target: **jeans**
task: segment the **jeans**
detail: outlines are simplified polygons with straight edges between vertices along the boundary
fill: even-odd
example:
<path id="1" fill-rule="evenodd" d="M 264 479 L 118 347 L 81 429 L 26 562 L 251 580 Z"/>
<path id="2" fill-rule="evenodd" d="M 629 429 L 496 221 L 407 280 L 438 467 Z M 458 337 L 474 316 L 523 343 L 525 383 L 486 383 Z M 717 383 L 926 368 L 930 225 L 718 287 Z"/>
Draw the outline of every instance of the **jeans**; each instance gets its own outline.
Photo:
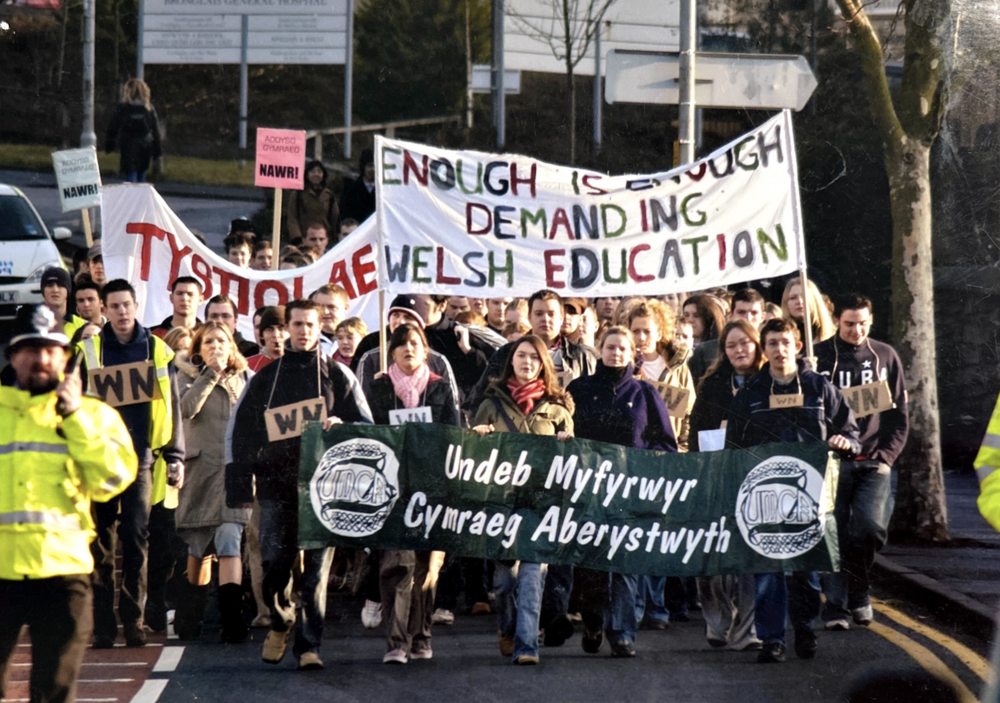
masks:
<path id="1" fill-rule="evenodd" d="M 827 599 L 824 611 L 824 620 L 850 616 L 850 610 L 868 605 L 870 585 L 869 573 L 876 554 L 885 544 L 890 513 L 888 508 L 891 495 L 891 467 L 875 460 L 856 462 L 842 462 L 835 509 L 841 557 L 841 572 L 823 575 L 823 591 Z"/>
<path id="2" fill-rule="evenodd" d="M 603 630 L 612 644 L 624 641 L 635 642 L 637 629 L 636 612 L 636 595 L 639 577 L 635 575 L 602 572 L 584 568 L 576 568 L 575 574 L 580 592 L 582 609 L 581 613 L 585 629 L 591 632 L 599 632 Z"/>
<path id="3" fill-rule="evenodd" d="M 271 612 L 272 630 L 285 633 L 294 624 L 296 628 L 293 652 L 296 657 L 308 652 L 318 653 L 322 640 L 329 572 L 334 552 L 333 547 L 303 551 L 303 570 L 301 588 L 301 606 L 297 620 L 295 605 L 292 601 L 292 572 L 300 553 L 297 543 L 297 506 L 271 500 L 260 501 L 261 513 L 260 536 L 263 577 L 262 589 L 264 598 Z"/>
<path id="4" fill-rule="evenodd" d="M 538 637 L 541 607 L 547 568 L 546 564 L 523 561 L 522 562 L 505 561 L 496 561 L 494 573 L 494 587 L 498 620 L 498 630 L 503 637 L 513 637 L 515 642 L 513 660 L 522 655 L 538 655 Z"/>
<path id="5" fill-rule="evenodd" d="M 766 644 L 774 643 L 785 645 L 786 614 L 790 620 L 796 635 L 807 632 L 811 634 L 814 619 L 819 615 L 821 605 L 819 572 L 795 572 L 786 574 L 780 573 L 755 574 L 755 624 L 758 638 Z"/>
<path id="6" fill-rule="evenodd" d="M 546 576 L 542 600 L 540 622 L 543 628 L 555 618 L 559 616 L 565 616 L 569 611 L 570 599 L 574 584 L 574 567 L 569 565 L 549 565 Z"/>
<path id="7" fill-rule="evenodd" d="M 639 576 L 637 582 L 637 590 L 635 604 L 635 618 L 637 623 L 641 623 L 645 615 L 650 620 L 668 623 L 670 619 L 670 613 L 665 604 L 664 595 L 668 577 L 658 576 Z M 646 606 L 648 600 L 650 607 L 647 613 Z"/>
<path id="8" fill-rule="evenodd" d="M 126 181 L 132 183 L 141 183 L 145 182 L 145 172 L 139 171 L 131 171 L 126 174 Z"/>
<path id="9" fill-rule="evenodd" d="M 140 467 L 135 481 L 121 494 L 104 503 L 94 503 L 97 538 L 90 544 L 95 566 L 93 601 L 95 636 L 99 639 L 115 641 L 118 631 L 114 609 L 115 593 L 115 563 L 116 541 L 120 539 L 122 547 L 122 578 L 118 609 L 123 623 L 139 624 L 142 620 L 147 581 L 148 529 L 150 510 L 152 471 L 150 467 Z"/>
<path id="10" fill-rule="evenodd" d="M 31 643 L 32 666 L 30 676 L 30 701 L 63 701 L 75 699 L 76 682 L 93 629 L 93 613 L 91 581 L 88 574 L 37 579 L 0 580 L 0 696 L 3 700 L 12 658 L 17 649 L 17 641 L 23 625 L 28 624 Z"/>

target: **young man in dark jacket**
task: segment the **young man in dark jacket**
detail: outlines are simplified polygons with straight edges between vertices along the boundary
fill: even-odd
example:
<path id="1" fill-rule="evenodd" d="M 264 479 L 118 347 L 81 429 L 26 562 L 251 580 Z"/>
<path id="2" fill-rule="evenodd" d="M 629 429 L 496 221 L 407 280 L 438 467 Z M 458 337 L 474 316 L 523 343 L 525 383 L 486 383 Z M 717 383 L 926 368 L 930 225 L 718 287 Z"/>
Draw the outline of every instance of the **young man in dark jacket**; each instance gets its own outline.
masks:
<path id="1" fill-rule="evenodd" d="M 872 322 L 872 305 L 870 300 L 858 294 L 853 294 L 834 304 L 838 334 L 816 346 L 817 370 L 845 394 L 858 422 L 861 446 L 860 455 L 841 464 L 836 511 L 842 563 L 840 572 L 823 575 L 823 584 L 826 601 L 824 616 L 827 629 L 845 630 L 850 628 L 849 617 L 858 625 L 870 625 L 873 615 L 869 595 L 869 573 L 876 553 L 886 542 L 889 517 L 888 505 L 891 487 L 891 468 L 905 445 L 908 433 L 907 398 L 904 375 L 898 355 L 890 345 L 868 338 Z"/>
<path id="2" fill-rule="evenodd" d="M 766 323 L 761 331 L 764 352 L 770 362 L 737 393 L 727 419 L 726 445 L 730 448 L 747 448 L 769 443 L 822 442 L 846 457 L 856 456 L 862 448 L 858 439 L 858 428 L 851 409 L 839 391 L 820 375 L 807 369 L 796 357 L 803 346 L 795 321 L 775 319 Z M 756 630 L 764 645 L 757 661 L 764 663 L 785 661 L 785 619 L 787 610 L 795 633 L 795 651 L 800 658 L 811 659 L 816 653 L 816 637 L 811 625 L 821 609 L 819 572 L 796 572 L 787 578 L 781 573 L 756 574 Z"/>
<path id="3" fill-rule="evenodd" d="M 261 510 L 260 536 L 264 598 L 271 607 L 272 627 L 263 646 L 262 659 L 268 663 L 278 663 L 283 658 L 296 617 L 295 607 L 290 597 L 292 572 L 299 553 L 297 542 L 298 504 L 297 486 L 300 448 L 301 423 L 290 429 L 288 424 L 268 422 L 268 412 L 311 401 L 321 404 L 324 428 L 340 422 L 372 423 L 371 413 L 356 378 L 347 368 L 319 352 L 320 310 L 314 301 L 296 300 L 286 306 L 287 329 L 290 335 L 290 348 L 279 360 L 265 367 L 250 381 L 233 414 L 230 450 L 233 462 L 227 466 L 227 506 L 232 507 L 251 507 L 254 495 L 254 478 Z M 300 671 L 324 667 L 318 653 L 322 638 L 328 576 L 333 556 L 333 548 L 305 550 L 302 584 L 302 606 L 293 649 Z M 299 416 L 306 414 L 300 406 Z M 283 427 L 287 436 L 280 436 Z"/>
<path id="4" fill-rule="evenodd" d="M 558 294 L 550 290 L 536 291 L 528 300 L 530 332 L 539 337 L 548 345 L 555 370 L 564 387 L 577 378 L 592 375 L 596 369 L 597 356 L 592 348 L 572 342 L 561 333 L 565 314 L 563 300 Z M 491 357 L 489 363 L 478 382 L 468 395 L 463 407 L 474 414 L 484 398 L 484 392 L 491 379 L 499 377 L 511 349 L 516 343 L 512 342 L 500 347 Z"/>

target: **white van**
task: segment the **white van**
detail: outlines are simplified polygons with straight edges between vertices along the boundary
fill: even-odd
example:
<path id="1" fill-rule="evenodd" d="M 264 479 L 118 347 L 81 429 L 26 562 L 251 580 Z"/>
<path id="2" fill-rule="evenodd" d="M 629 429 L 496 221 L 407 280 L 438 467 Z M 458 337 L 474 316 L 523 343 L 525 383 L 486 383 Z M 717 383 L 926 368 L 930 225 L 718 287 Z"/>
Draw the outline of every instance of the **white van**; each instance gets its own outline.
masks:
<path id="1" fill-rule="evenodd" d="M 0 183 L 0 322 L 14 319 L 17 307 L 24 304 L 42 302 L 40 283 L 42 273 L 48 268 L 56 266 L 66 268 L 53 239 L 66 240 L 73 234 L 67 227 L 55 227 L 51 236 L 32 204 L 18 188 Z"/>

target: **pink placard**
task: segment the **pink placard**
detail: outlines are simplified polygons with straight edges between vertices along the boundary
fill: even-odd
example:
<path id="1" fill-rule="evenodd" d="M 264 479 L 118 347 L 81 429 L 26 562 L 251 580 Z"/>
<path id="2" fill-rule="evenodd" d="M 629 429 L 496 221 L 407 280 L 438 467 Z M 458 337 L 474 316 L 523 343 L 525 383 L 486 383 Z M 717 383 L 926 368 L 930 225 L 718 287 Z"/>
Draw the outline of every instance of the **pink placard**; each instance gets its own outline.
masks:
<path id="1" fill-rule="evenodd" d="M 260 187 L 302 190 L 304 186 L 304 172 L 306 141 L 306 131 L 259 128 L 257 132 L 255 185 Z"/>

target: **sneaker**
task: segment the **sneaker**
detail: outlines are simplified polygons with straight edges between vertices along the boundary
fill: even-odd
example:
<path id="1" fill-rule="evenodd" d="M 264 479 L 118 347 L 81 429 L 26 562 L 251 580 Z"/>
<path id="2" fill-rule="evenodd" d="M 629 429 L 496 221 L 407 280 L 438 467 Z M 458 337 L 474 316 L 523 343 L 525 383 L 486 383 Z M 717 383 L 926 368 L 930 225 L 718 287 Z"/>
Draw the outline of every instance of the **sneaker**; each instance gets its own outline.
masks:
<path id="1" fill-rule="evenodd" d="M 271 619 L 269 615 L 265 614 L 258 614 L 251 623 L 251 627 L 256 628 L 269 628 L 271 625 Z"/>
<path id="2" fill-rule="evenodd" d="M 573 635 L 574 631 L 573 624 L 566 615 L 557 615 L 548 624 L 545 628 L 544 645 L 547 647 L 555 647 L 560 646 Z"/>
<path id="3" fill-rule="evenodd" d="M 617 658 L 631 658 L 636 656 L 636 651 L 632 642 L 628 640 L 621 640 L 611 645 L 611 656 Z"/>
<path id="4" fill-rule="evenodd" d="M 433 612 L 431 618 L 432 624 L 447 625 L 449 626 L 454 624 L 455 618 L 454 614 L 451 610 L 439 608 Z"/>
<path id="5" fill-rule="evenodd" d="M 811 630 L 804 630 L 795 633 L 794 649 L 797 657 L 804 659 L 813 659 L 817 650 L 817 639 L 815 633 Z"/>
<path id="6" fill-rule="evenodd" d="M 305 652 L 299 657 L 298 666 L 298 671 L 303 671 L 320 670 L 324 668 L 323 662 L 315 652 Z"/>
<path id="7" fill-rule="evenodd" d="M 864 606 L 852 609 L 852 616 L 855 623 L 862 626 L 867 626 L 871 624 L 873 620 L 873 607 L 869 604 Z"/>
<path id="8" fill-rule="evenodd" d="M 758 663 L 780 663 L 786 661 L 786 654 L 785 646 L 778 643 L 764 643 L 758 655 L 757 659 Z"/>
<path id="9" fill-rule="evenodd" d="M 126 623 L 123 627 L 126 646 L 135 648 L 147 646 L 147 638 L 142 621 L 132 623 Z"/>
<path id="10" fill-rule="evenodd" d="M 477 602 L 472 606 L 471 613 L 472 615 L 489 614 L 491 610 L 490 604 L 486 602 Z"/>
<path id="11" fill-rule="evenodd" d="M 284 656 L 286 651 L 289 637 L 291 634 L 291 629 L 281 632 L 273 630 L 269 631 L 262 648 L 262 662 L 274 664 L 280 663 Z"/>
<path id="12" fill-rule="evenodd" d="M 846 631 L 851 629 L 851 625 L 847 618 L 841 617 L 829 620 L 825 624 L 825 629 L 833 631 Z"/>
<path id="13" fill-rule="evenodd" d="M 513 662 L 516 665 L 537 665 L 540 661 L 538 655 L 523 654 L 518 656 Z"/>
<path id="14" fill-rule="evenodd" d="M 591 632 L 585 628 L 581 642 L 583 650 L 585 653 L 595 654 L 599 652 L 603 643 L 603 633 L 599 631 L 595 632 Z"/>
<path id="15" fill-rule="evenodd" d="M 380 603 L 366 599 L 361 615 L 361 619 L 363 626 L 367 629 L 374 629 L 380 626 L 382 621 L 382 607 Z"/>
<path id="16" fill-rule="evenodd" d="M 386 653 L 383 658 L 383 664 L 407 664 L 407 654 L 403 649 L 397 648 Z"/>
<path id="17" fill-rule="evenodd" d="M 428 646 L 418 649 L 413 649 L 410 654 L 410 660 L 431 660 L 433 657 L 433 652 L 432 647 Z"/>
<path id="18" fill-rule="evenodd" d="M 504 636 L 503 633 L 498 631 L 498 635 L 499 647 L 501 655 L 505 657 L 510 657 L 513 655 L 515 644 L 513 637 Z"/>

